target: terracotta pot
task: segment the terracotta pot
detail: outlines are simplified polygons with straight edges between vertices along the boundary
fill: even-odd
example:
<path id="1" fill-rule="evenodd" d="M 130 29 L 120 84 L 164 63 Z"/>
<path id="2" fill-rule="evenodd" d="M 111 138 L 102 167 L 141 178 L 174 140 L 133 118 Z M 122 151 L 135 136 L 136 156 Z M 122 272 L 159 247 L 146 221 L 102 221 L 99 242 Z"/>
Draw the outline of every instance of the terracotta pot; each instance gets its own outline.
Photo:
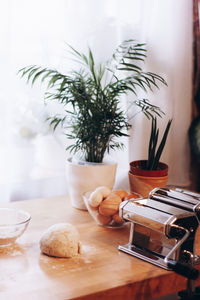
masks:
<path id="1" fill-rule="evenodd" d="M 129 179 L 130 190 L 131 192 L 135 192 L 142 195 L 144 197 L 148 197 L 150 191 L 155 188 L 157 187 L 161 187 L 166 186 L 168 178 L 168 166 L 164 163 L 160 162 L 158 167 L 160 168 L 157 170 L 147 170 L 143 169 L 145 165 L 146 161 L 144 160 L 137 160 L 139 161 L 134 161 L 130 163 Z"/>
<path id="2" fill-rule="evenodd" d="M 97 163 L 82 164 L 82 162 L 78 163 L 76 162 L 72 162 L 72 158 L 69 158 L 67 162 L 67 176 L 68 188 L 71 201 L 73 207 L 84 210 L 87 210 L 83 198 L 83 194 L 89 191 L 93 191 L 96 187 L 101 186 L 106 186 L 112 189 L 114 185 L 117 167 L 117 163 L 113 162 Z"/>

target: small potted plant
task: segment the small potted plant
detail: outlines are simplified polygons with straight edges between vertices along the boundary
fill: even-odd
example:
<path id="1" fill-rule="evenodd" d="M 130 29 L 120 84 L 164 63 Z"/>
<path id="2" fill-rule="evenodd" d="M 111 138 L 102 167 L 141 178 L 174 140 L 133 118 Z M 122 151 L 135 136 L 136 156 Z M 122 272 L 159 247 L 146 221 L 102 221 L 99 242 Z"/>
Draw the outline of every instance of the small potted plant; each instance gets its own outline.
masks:
<path id="1" fill-rule="evenodd" d="M 94 189 L 99 185 L 105 185 L 111 188 L 114 183 L 117 164 L 107 164 L 104 160 L 106 153 L 109 153 L 110 149 L 119 149 L 124 147 L 118 138 L 128 135 L 128 130 L 130 127 L 126 112 L 122 107 L 120 102 L 121 100 L 120 96 L 129 92 L 135 96 L 131 101 L 131 105 L 139 106 L 143 112 L 147 115 L 157 111 L 157 107 L 151 104 L 145 99 L 138 100 L 136 97 L 140 89 L 146 92 L 154 87 L 158 88 L 158 83 L 166 85 L 165 80 L 160 76 L 151 72 L 144 72 L 140 63 L 144 63 L 146 56 L 146 50 L 143 44 L 138 43 L 134 40 L 128 40 L 120 44 L 109 61 L 96 66 L 93 54 L 89 47 L 88 54 L 81 53 L 69 45 L 70 51 L 79 67 L 64 74 L 56 70 L 35 66 L 29 66 L 19 70 L 21 77 L 27 77 L 27 82 L 33 85 L 38 78 L 43 82 L 47 82 L 47 87 L 45 95 L 45 101 L 55 101 L 63 106 L 63 115 L 55 114 L 47 119 L 54 130 L 60 125 L 63 129 L 67 139 L 72 142 L 67 148 L 77 159 L 70 157 L 68 160 L 68 183 L 69 191 L 72 201 L 72 205 L 78 208 L 85 208 L 81 194 Z"/>
<path id="2" fill-rule="evenodd" d="M 168 178 L 168 165 L 162 162 L 160 162 L 160 158 L 165 146 L 172 120 L 170 119 L 168 122 L 159 146 L 158 145 L 159 130 L 157 127 L 157 120 L 156 116 L 152 117 L 151 130 L 148 149 L 148 160 L 139 160 L 130 162 L 129 180 L 130 188 L 131 192 L 136 192 L 144 197 L 148 197 L 149 193 L 153 188 L 157 187 L 161 187 L 166 185 Z"/>

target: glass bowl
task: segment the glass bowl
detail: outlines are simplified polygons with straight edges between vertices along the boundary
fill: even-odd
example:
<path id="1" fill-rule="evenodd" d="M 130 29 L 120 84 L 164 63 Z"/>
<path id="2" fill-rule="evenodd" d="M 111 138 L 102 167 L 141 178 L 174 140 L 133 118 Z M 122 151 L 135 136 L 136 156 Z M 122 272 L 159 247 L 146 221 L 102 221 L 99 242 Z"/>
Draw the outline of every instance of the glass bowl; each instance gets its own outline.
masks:
<path id="1" fill-rule="evenodd" d="M 95 221 L 98 225 L 110 228 L 118 228 L 122 227 L 128 223 L 120 217 L 119 214 L 119 203 L 117 211 L 115 214 L 108 216 L 101 213 L 100 205 L 96 207 L 92 207 L 90 203 L 90 196 L 92 192 L 93 191 L 89 191 L 83 194 L 83 199 L 88 211 L 91 216 Z M 128 195 L 121 201 L 127 200 L 140 199 L 141 197 L 139 194 L 135 193 L 128 193 Z"/>
<path id="2" fill-rule="evenodd" d="M 29 213 L 25 211 L 12 208 L 0 208 L 0 247 L 12 245 L 16 240 L 18 238 L 23 234 L 27 227 L 31 218 L 30 214 Z"/>

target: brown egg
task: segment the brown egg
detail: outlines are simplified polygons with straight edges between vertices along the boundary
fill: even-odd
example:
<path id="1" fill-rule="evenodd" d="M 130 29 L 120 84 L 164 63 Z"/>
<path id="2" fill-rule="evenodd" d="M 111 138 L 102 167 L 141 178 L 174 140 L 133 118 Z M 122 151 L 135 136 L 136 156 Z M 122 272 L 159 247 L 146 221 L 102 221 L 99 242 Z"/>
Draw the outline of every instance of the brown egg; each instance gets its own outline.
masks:
<path id="1" fill-rule="evenodd" d="M 95 190 L 95 191 L 92 192 L 88 200 L 88 202 L 90 206 L 95 208 L 99 206 L 99 205 L 102 201 L 103 200 L 103 196 L 102 196 L 101 192 Z"/>
<path id="2" fill-rule="evenodd" d="M 111 222 L 112 218 L 109 216 L 104 216 L 100 214 L 97 214 L 96 219 L 97 217 L 97 219 L 101 225 L 107 225 Z"/>
<path id="3" fill-rule="evenodd" d="M 141 197 L 139 194 L 135 193 L 130 193 L 132 194 L 128 194 L 124 199 L 125 200 L 134 199 L 132 198 L 136 199 Z"/>
<path id="4" fill-rule="evenodd" d="M 123 218 L 120 217 L 118 213 L 117 213 L 113 215 L 112 218 L 115 222 L 119 224 L 123 224 L 124 222 Z"/>
<path id="5" fill-rule="evenodd" d="M 99 205 L 103 200 L 105 198 L 111 193 L 111 191 L 108 187 L 104 186 L 100 186 L 96 188 L 90 195 L 89 200 L 88 198 L 88 203 L 89 203 L 91 207 L 97 208 Z"/>
<path id="6" fill-rule="evenodd" d="M 97 207 L 93 207 L 90 203 L 88 203 L 89 207 L 90 210 L 94 212 L 97 211 L 98 211 L 98 205 Z"/>
<path id="7" fill-rule="evenodd" d="M 103 198 L 106 198 L 111 192 L 110 188 L 109 188 L 105 186 L 100 186 L 96 188 L 95 191 L 96 192 L 100 192 L 101 193 Z"/>
<path id="8" fill-rule="evenodd" d="M 119 196 L 113 193 L 111 193 L 107 198 L 100 203 L 99 208 L 99 213 L 104 216 L 111 216 L 118 212 L 119 208 L 119 206 L 122 200 L 121 199 Z"/>
<path id="9" fill-rule="evenodd" d="M 112 192 L 118 195 L 122 200 L 128 195 L 127 191 L 126 191 L 122 189 L 116 189 L 118 190 L 113 190 Z"/>

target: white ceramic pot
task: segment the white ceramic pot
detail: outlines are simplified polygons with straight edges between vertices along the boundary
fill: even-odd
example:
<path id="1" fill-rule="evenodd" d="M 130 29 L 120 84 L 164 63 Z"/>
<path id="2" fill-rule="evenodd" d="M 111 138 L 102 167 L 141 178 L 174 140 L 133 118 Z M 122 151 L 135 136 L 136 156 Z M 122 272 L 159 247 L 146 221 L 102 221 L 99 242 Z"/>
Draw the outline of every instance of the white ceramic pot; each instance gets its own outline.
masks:
<path id="1" fill-rule="evenodd" d="M 82 198 L 83 193 L 94 190 L 97 186 L 106 186 L 112 189 L 114 185 L 117 167 L 117 163 L 113 162 L 96 163 L 74 162 L 71 157 L 67 161 L 67 177 L 68 189 L 71 201 L 73 207 L 84 210 L 88 210 L 87 209 L 84 203 L 83 196 Z"/>

